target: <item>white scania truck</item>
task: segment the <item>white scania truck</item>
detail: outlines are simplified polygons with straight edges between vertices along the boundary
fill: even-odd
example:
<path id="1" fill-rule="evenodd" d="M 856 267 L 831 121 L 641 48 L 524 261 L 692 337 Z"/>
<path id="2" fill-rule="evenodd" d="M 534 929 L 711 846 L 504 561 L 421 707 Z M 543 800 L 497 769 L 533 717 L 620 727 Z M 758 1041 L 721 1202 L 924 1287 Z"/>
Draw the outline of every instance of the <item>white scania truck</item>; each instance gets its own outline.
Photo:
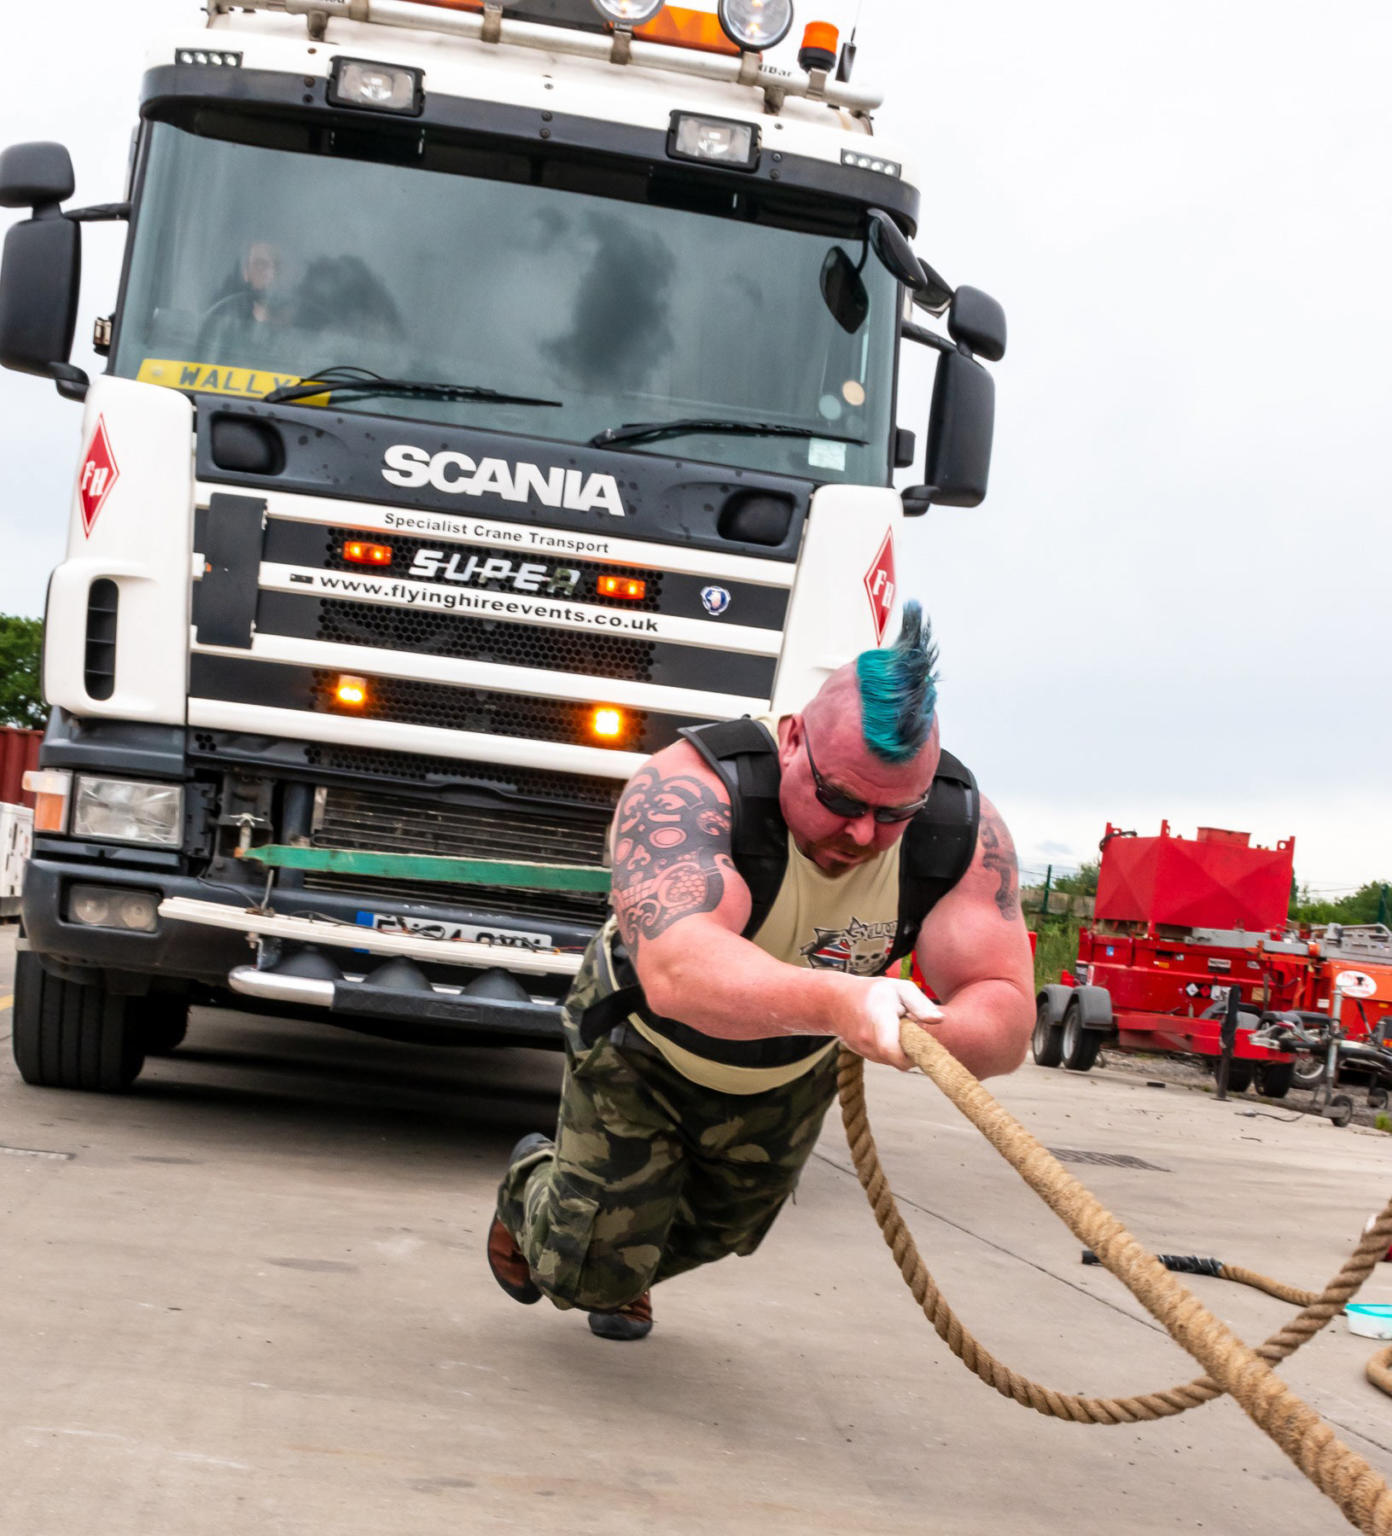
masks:
<path id="1" fill-rule="evenodd" d="M 72 209 L 73 165 L 59 144 L 19 144 L 0 154 L 0 206 L 30 210 L 7 231 L 0 283 L 0 364 L 51 379 L 83 412 L 67 552 L 48 589 L 44 683 L 53 714 L 32 786 L 39 800 L 24 896 L 13 1036 L 18 1069 L 31 1084 L 115 1091 L 182 1038 L 191 1001 L 318 1015 L 366 1032 L 446 1043 L 558 1043 L 559 1001 L 603 912 L 606 827 L 622 781 L 687 724 L 801 706 L 828 670 L 883 636 L 897 618 L 895 540 L 903 517 L 985 495 L 994 389 L 982 362 L 1004 353 L 1004 316 L 979 289 L 950 289 L 911 249 L 920 202 L 904 152 L 872 134 L 873 95 L 855 84 L 834 30 L 812 17 L 794 70 L 766 57 L 795 23 L 792 0 L 722 0 L 716 17 L 641 0 L 210 0 L 206 21 L 150 53 L 124 201 Z M 107 370 L 92 380 L 69 361 L 78 308 L 80 226 L 97 218 L 129 222 L 115 308 L 93 328 Z M 915 437 L 896 423 L 896 383 L 904 342 L 938 350 L 922 487 L 893 489 Z"/>

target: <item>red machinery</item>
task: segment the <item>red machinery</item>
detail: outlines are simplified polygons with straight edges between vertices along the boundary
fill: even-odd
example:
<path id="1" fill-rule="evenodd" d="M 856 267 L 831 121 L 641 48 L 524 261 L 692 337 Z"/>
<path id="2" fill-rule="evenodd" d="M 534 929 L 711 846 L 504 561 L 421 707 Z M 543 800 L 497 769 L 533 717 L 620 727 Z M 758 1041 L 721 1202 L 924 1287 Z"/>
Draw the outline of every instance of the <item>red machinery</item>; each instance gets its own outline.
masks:
<path id="1" fill-rule="evenodd" d="M 1038 994 L 1032 1054 L 1039 1064 L 1088 1071 L 1101 1047 L 1219 1056 L 1229 992 L 1238 989 L 1240 1010 L 1228 1084 L 1240 1092 L 1255 1078 L 1267 1096 L 1282 1097 L 1291 1085 L 1293 1057 L 1251 1044 L 1249 1038 L 1264 1012 L 1315 1007 L 1309 996 L 1315 945 L 1286 935 L 1286 919 L 1292 880 L 1294 838 L 1280 842 L 1275 849 L 1252 846 L 1248 833 L 1201 827 L 1193 841 L 1172 835 L 1166 821 L 1157 837 L 1140 837 L 1108 825 L 1103 844 L 1094 919 L 1080 934 L 1076 985 L 1046 985 Z"/>

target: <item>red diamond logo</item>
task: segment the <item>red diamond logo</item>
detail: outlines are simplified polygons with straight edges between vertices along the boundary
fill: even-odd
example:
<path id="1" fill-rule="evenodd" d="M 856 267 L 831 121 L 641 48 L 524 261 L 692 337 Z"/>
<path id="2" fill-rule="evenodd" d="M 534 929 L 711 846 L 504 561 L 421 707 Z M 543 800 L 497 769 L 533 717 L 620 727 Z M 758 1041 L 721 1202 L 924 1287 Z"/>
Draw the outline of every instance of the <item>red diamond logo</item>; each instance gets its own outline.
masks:
<path id="1" fill-rule="evenodd" d="M 119 472 L 104 423 L 104 419 L 100 416 L 79 474 L 78 489 L 85 535 L 89 537 L 96 520 L 119 476 Z"/>
<path id="2" fill-rule="evenodd" d="M 864 583 L 871 609 L 877 644 L 881 643 L 894 605 L 896 586 L 892 529 L 887 532 L 876 556 L 864 579 Z"/>

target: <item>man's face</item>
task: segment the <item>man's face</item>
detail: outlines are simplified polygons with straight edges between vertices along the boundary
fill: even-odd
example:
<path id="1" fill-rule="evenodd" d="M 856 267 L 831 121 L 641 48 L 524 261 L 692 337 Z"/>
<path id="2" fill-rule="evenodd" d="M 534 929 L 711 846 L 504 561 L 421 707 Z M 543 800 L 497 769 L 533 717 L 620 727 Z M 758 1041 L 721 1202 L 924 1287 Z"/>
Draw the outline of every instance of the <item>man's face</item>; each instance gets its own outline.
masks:
<path id="1" fill-rule="evenodd" d="M 243 263 L 243 276 L 250 289 L 262 295 L 275 287 L 279 272 L 279 259 L 275 248 L 267 242 L 256 242 L 249 247 Z"/>
<path id="2" fill-rule="evenodd" d="M 931 785 L 940 754 L 936 721 L 924 749 L 906 764 L 889 764 L 874 756 L 862 742 L 858 709 L 821 714 L 810 726 L 800 715 L 787 720 L 780 735 L 780 806 L 797 848 L 823 871 L 836 876 L 863 864 L 899 842 L 909 822 L 877 822 L 873 815 L 873 808 L 906 806 L 923 799 Z M 841 816 L 821 803 L 808 750 L 809 737 L 816 771 L 826 789 L 864 803 L 869 808 L 857 817 Z"/>

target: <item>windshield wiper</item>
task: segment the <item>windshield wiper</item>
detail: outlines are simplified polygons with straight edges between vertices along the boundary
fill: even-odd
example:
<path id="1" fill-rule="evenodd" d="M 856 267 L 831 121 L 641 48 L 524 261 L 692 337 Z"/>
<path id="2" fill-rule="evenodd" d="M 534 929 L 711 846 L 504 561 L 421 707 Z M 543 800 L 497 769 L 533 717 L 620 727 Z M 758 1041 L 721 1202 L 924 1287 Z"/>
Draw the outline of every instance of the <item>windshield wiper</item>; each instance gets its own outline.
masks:
<path id="1" fill-rule="evenodd" d="M 319 370 L 306 381 L 277 388 L 263 397 L 264 403 L 286 403 L 323 395 L 353 398 L 386 396 L 559 407 L 563 402 L 502 392 L 480 386 L 387 378 L 363 368 L 345 365 Z"/>
<path id="2" fill-rule="evenodd" d="M 815 429 L 764 422 L 720 419 L 683 418 L 662 422 L 629 423 L 602 431 L 589 439 L 589 446 L 600 447 L 622 444 L 655 441 L 663 438 L 698 433 L 756 436 L 782 436 L 838 442 L 861 446 L 867 445 L 863 439 L 838 435 Z"/>

